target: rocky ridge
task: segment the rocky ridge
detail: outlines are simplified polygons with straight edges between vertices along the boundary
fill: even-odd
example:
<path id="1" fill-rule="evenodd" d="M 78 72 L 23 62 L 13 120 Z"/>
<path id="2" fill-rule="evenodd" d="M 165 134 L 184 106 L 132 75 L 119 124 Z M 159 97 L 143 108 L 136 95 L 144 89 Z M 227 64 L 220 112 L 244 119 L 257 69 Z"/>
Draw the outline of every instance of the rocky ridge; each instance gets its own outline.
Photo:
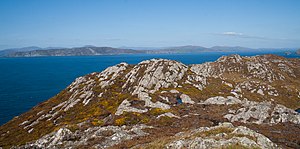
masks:
<path id="1" fill-rule="evenodd" d="M 78 148 L 86 146 L 92 146 L 96 148 L 119 147 L 146 147 L 148 142 L 154 142 L 158 138 L 166 138 L 170 135 L 200 129 L 213 129 L 219 124 L 225 124 L 231 129 L 239 129 L 246 130 L 254 134 L 253 130 L 245 127 L 260 126 L 255 135 L 249 138 L 232 136 L 217 141 L 214 136 L 190 138 L 172 143 L 172 139 L 163 143 L 164 147 L 174 148 L 195 147 L 202 143 L 202 148 L 211 148 L 212 142 L 221 146 L 226 146 L 237 143 L 242 146 L 252 146 L 260 148 L 287 147 L 295 148 L 300 147 L 300 140 L 294 137 L 296 132 L 300 132 L 300 115 L 294 109 L 300 108 L 300 59 L 288 59 L 273 55 L 268 55 L 248 57 L 242 57 L 238 55 L 222 56 L 217 61 L 191 65 L 188 66 L 176 61 L 161 59 L 154 59 L 143 61 L 136 65 L 131 65 L 123 63 L 110 67 L 101 72 L 95 72 L 77 79 L 63 91 L 49 100 L 38 105 L 29 111 L 0 127 L 0 146 L 7 147 L 24 148 L 37 147 L 56 148 L 65 147 Z M 287 136 L 283 138 L 273 130 L 288 126 L 295 132 L 288 132 Z M 268 147 L 262 145 L 257 137 L 263 138 L 271 143 Z M 139 138 L 140 142 L 131 142 L 132 138 Z M 109 134 L 98 135 L 110 130 Z M 294 142 L 287 145 L 287 142 Z M 241 144 L 237 142 L 247 142 Z"/>

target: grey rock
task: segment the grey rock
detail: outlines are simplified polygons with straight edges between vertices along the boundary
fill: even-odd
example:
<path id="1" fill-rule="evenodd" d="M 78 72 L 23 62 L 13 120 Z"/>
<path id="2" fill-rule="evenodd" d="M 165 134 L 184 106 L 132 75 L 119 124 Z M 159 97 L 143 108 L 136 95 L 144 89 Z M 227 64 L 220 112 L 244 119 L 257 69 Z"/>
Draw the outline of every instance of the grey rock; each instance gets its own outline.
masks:
<path id="1" fill-rule="evenodd" d="M 222 105 L 226 104 L 224 105 L 236 104 L 240 104 L 241 102 L 242 101 L 237 98 L 232 96 L 223 97 L 221 96 L 215 96 L 217 97 L 213 97 L 209 98 L 202 103 L 199 104 L 207 104 L 205 105 L 216 104 Z"/>
<path id="2" fill-rule="evenodd" d="M 131 105 L 130 103 L 126 98 L 119 106 L 115 114 L 116 115 L 120 115 L 124 112 L 131 112 L 144 113 L 148 111 L 148 109 L 143 109 L 145 110 L 134 108 L 135 107 L 130 107 Z"/>
<path id="3" fill-rule="evenodd" d="M 155 108 L 166 109 L 170 109 L 170 105 L 160 102 L 161 101 L 153 102 L 151 100 L 152 98 L 150 97 L 148 93 L 144 92 L 140 92 L 138 95 L 138 98 L 143 101 L 145 101 L 145 107 Z"/>

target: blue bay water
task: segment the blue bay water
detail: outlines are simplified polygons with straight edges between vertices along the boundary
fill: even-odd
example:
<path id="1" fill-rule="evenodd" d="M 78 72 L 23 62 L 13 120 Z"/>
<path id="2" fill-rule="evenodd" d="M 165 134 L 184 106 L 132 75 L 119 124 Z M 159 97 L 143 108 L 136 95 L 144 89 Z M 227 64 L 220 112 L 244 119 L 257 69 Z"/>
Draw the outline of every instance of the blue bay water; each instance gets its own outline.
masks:
<path id="1" fill-rule="evenodd" d="M 94 72 L 99 72 L 110 66 L 112 66 L 121 62 L 126 62 L 130 64 L 136 64 L 143 60 L 154 58 L 162 58 L 176 60 L 186 64 L 197 64 L 210 61 L 214 61 L 223 55 L 229 55 L 234 53 L 214 52 L 215 53 L 209 52 L 208 53 L 186 54 L 160 54 L 126 55 L 87 56 L 73 57 L 43 57 L 21 58 L 0 58 L 0 125 L 4 124 L 15 116 L 17 116 L 31 109 L 31 108 L 39 103 L 44 101 L 57 94 L 71 83 L 75 78 Z M 249 56 L 261 54 L 268 54 L 265 52 L 258 52 L 256 53 L 239 53 L 240 55 Z M 291 58 L 299 58 L 299 56 L 293 55 L 285 56 L 283 52 L 272 53 Z"/>

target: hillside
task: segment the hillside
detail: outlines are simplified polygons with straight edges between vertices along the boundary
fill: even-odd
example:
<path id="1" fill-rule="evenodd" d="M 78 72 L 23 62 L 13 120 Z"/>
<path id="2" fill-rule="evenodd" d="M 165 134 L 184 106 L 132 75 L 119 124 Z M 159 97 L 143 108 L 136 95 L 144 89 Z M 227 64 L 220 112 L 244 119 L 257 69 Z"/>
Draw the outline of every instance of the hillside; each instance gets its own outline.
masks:
<path id="1" fill-rule="evenodd" d="M 142 51 L 140 51 L 128 49 L 122 49 L 107 47 L 99 47 L 89 46 L 91 47 L 87 47 L 69 48 L 63 48 L 44 50 L 38 50 L 19 52 L 11 53 L 6 56 L 11 57 L 27 57 L 46 56 L 77 56 L 96 55 L 105 55 L 124 54 L 130 54 L 145 53 Z"/>
<path id="2" fill-rule="evenodd" d="M 0 51 L 0 57 L 9 55 L 16 52 L 22 52 L 29 51 L 38 50 L 42 49 L 40 47 L 32 46 L 30 47 L 17 48 L 5 49 Z"/>
<path id="3" fill-rule="evenodd" d="M 242 57 L 238 55 L 220 57 L 217 61 L 200 64 L 188 65 L 172 60 L 160 59 L 154 59 L 143 61 L 135 65 L 123 63 L 110 67 L 101 72 L 95 72 L 78 78 L 64 90 L 50 99 L 34 107 L 29 111 L 13 119 L 0 127 L 0 147 L 7 148 L 14 146 L 16 148 L 138 148 L 274 148 L 300 148 L 300 115 L 295 110 L 300 108 L 300 59 L 288 59 L 273 55 L 267 55 L 248 57 Z"/>

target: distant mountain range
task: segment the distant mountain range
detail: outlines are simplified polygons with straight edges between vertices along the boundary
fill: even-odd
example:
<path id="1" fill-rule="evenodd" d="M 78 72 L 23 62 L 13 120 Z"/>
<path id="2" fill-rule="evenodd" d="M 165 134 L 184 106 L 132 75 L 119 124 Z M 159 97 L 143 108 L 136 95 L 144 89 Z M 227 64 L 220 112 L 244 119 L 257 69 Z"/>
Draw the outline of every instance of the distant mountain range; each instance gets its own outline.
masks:
<path id="1" fill-rule="evenodd" d="M 7 49 L 3 50 L 0 51 L 0 56 L 6 56 L 12 53 L 19 52 L 23 52 L 35 50 L 42 49 L 40 47 L 32 46 L 30 47 L 16 48 Z"/>
<path id="2" fill-rule="evenodd" d="M 176 47 L 169 47 L 160 49 L 152 50 L 147 50 L 147 53 L 196 53 L 201 52 L 212 51 L 212 49 L 203 47 L 201 46 L 180 46 Z"/>
<path id="3" fill-rule="evenodd" d="M 262 51 L 294 51 L 297 49 L 279 48 L 265 48 L 255 49 L 244 47 L 234 46 L 236 47 L 224 46 L 216 46 L 209 48 L 204 47 L 200 46 L 194 46 L 190 45 L 186 46 L 168 47 L 162 47 L 158 48 L 152 47 L 122 47 L 118 48 L 106 47 L 98 47 L 89 45 L 89 46 L 78 47 L 72 48 L 50 47 L 46 48 L 42 48 L 34 46 L 30 47 L 18 48 L 2 50 L 0 52 L 0 57 L 26 57 L 49 56 L 72 56 L 105 55 L 128 54 L 166 54 L 185 53 L 189 53 L 212 52 L 214 51 L 219 52 L 241 52 Z"/>
<path id="4" fill-rule="evenodd" d="M 5 56 L 10 57 L 28 57 L 47 56 L 79 56 L 98 55 L 106 55 L 125 54 L 133 54 L 143 53 L 145 52 L 136 50 L 128 49 L 124 49 L 108 47 L 98 47 L 88 46 L 90 47 L 84 46 L 86 47 L 67 48 L 49 49 L 47 50 L 41 49 L 29 51 L 23 51 L 10 53 Z"/>

